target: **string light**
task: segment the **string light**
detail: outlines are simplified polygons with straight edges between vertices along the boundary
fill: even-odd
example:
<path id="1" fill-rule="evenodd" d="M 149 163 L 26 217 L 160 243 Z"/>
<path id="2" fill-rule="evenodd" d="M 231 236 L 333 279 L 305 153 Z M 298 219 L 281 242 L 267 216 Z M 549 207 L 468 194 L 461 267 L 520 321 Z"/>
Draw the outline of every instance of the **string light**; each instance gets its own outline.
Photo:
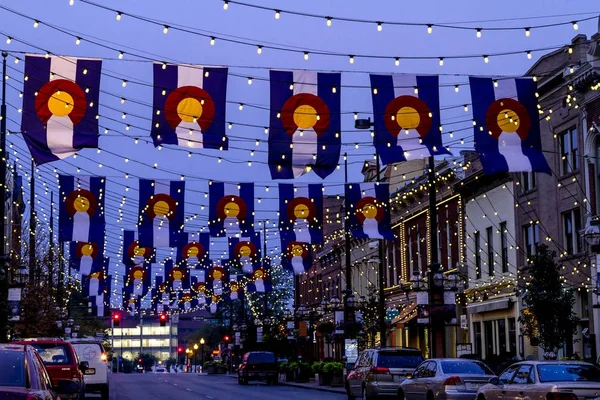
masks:
<path id="1" fill-rule="evenodd" d="M 304 60 L 308 60 L 309 58 L 309 52 L 304 52 Z"/>
<path id="2" fill-rule="evenodd" d="M 529 59 L 533 58 L 532 57 L 531 51 L 527 51 L 527 58 Z"/>
<path id="3" fill-rule="evenodd" d="M 568 49 L 568 53 L 571 54 L 573 53 L 573 49 L 572 46 L 569 46 Z"/>
<path id="4" fill-rule="evenodd" d="M 377 31 L 381 32 L 383 28 L 382 22 L 377 22 Z"/>
<path id="5" fill-rule="evenodd" d="M 444 59 L 445 58 L 441 57 L 439 59 L 439 65 L 442 66 L 444 65 Z"/>
<path id="6" fill-rule="evenodd" d="M 123 80 L 122 83 L 122 87 L 126 87 L 127 83 L 127 80 Z"/>
<path id="7" fill-rule="evenodd" d="M 225 0 L 223 4 L 223 8 L 224 10 L 228 10 L 229 6 L 229 2 L 226 0 Z"/>
<path id="8" fill-rule="evenodd" d="M 326 20 L 326 24 L 329 28 L 332 24 L 332 19 L 331 17 L 327 17 Z"/>
<path id="9" fill-rule="evenodd" d="M 458 93 L 459 91 L 459 85 L 455 85 L 455 92 Z"/>
<path id="10" fill-rule="evenodd" d="M 117 10 L 116 19 L 118 21 L 120 21 L 122 17 L 122 13 L 118 11 Z"/>
<path id="11" fill-rule="evenodd" d="M 215 37 L 211 37 L 210 41 L 210 45 L 213 46 L 215 45 L 215 42 L 216 38 Z"/>
<path id="12" fill-rule="evenodd" d="M 531 34 L 530 29 L 531 28 L 525 28 L 525 35 L 526 37 L 530 37 Z"/>
<path id="13" fill-rule="evenodd" d="M 350 64 L 354 64 L 354 57 L 355 56 L 351 55 L 349 57 L 349 62 Z"/>
<path id="14" fill-rule="evenodd" d="M 476 36 L 477 38 L 481 38 L 482 36 L 482 31 L 479 27 L 476 31 Z"/>
<path id="15" fill-rule="evenodd" d="M 74 0 L 70 0 L 69 3 L 70 6 L 73 6 L 74 4 Z"/>
<path id="16" fill-rule="evenodd" d="M 489 63 L 489 59 L 488 55 L 484 55 L 483 58 L 485 63 Z"/>
<path id="17" fill-rule="evenodd" d="M 164 25 L 163 33 L 166 34 L 168 33 L 170 27 L 168 25 Z"/>
<path id="18" fill-rule="evenodd" d="M 578 30 L 579 28 L 577 21 L 573 21 L 572 24 L 574 30 Z"/>
<path id="19" fill-rule="evenodd" d="M 280 10 L 275 10 L 275 14 L 274 16 L 276 20 L 279 20 L 280 18 Z"/>
<path id="20" fill-rule="evenodd" d="M 119 59 L 123 59 L 124 55 L 124 52 L 120 51 L 118 57 Z"/>
<path id="21" fill-rule="evenodd" d="M 8 44 L 10 44 L 12 40 L 12 37 L 8 36 L 6 42 Z"/>
<path id="22" fill-rule="evenodd" d="M 257 54 L 260 54 L 258 55 L 262 54 L 263 48 L 263 47 L 259 45 L 258 47 L 257 45 Z"/>
<path id="23" fill-rule="evenodd" d="M 40 22 L 37 20 L 35 20 L 33 26 L 35 28 L 37 28 L 38 27 Z"/>
<path id="24" fill-rule="evenodd" d="M 250 86 L 253 82 L 253 78 L 252 77 L 248 77 L 248 83 Z"/>
<path id="25" fill-rule="evenodd" d="M 427 32 L 428 34 L 432 34 L 433 27 L 434 26 L 430 24 L 428 25 L 427 26 Z"/>
<path id="26" fill-rule="evenodd" d="M 238 109 L 239 107 L 239 111 L 242 111 L 244 106 L 243 103 L 240 103 Z"/>
<path id="27" fill-rule="evenodd" d="M 400 64 L 400 59 L 401 58 L 397 57 L 395 59 L 395 66 L 399 66 Z"/>

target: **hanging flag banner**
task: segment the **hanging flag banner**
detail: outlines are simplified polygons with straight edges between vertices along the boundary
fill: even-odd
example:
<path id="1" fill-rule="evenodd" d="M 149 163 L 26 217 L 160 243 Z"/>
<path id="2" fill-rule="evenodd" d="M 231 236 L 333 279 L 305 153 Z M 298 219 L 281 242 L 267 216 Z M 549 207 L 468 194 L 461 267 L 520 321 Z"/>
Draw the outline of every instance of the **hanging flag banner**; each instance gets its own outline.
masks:
<path id="1" fill-rule="evenodd" d="M 218 182 L 212 182 L 209 186 L 209 228 L 211 236 L 216 237 L 232 236 L 237 234 L 250 235 L 254 233 L 254 183 L 243 183 L 237 184 Z"/>
<path id="2" fill-rule="evenodd" d="M 293 271 L 296 276 L 304 273 L 312 267 L 312 249 L 311 244 L 293 240 L 293 235 L 287 232 L 282 232 L 281 237 L 282 254 L 281 255 L 281 264 L 283 268 Z"/>
<path id="3" fill-rule="evenodd" d="M 180 311 L 189 311 L 198 306 L 198 302 L 196 298 L 193 297 L 192 293 L 188 290 L 187 290 L 180 293 L 178 301 L 178 307 Z"/>
<path id="4" fill-rule="evenodd" d="M 131 292 L 131 287 L 125 287 L 122 289 L 123 307 L 126 312 L 133 316 L 140 311 L 141 303 L 141 299 L 136 295 Z"/>
<path id="5" fill-rule="evenodd" d="M 213 260 L 213 265 L 208 272 L 209 283 L 209 287 L 213 295 L 222 297 L 225 293 L 225 287 L 229 280 L 229 273 L 227 269 L 221 265 L 217 264 L 218 260 Z"/>
<path id="6" fill-rule="evenodd" d="M 139 184 L 139 246 L 154 248 L 174 247 L 178 246 L 184 224 L 185 200 L 185 181 L 165 181 L 140 179 Z"/>
<path id="7" fill-rule="evenodd" d="M 207 286 L 206 279 L 206 275 L 207 271 L 203 269 L 196 269 L 190 270 L 191 280 L 191 287 L 197 298 L 199 307 L 206 305 L 206 298 L 210 296 Z"/>
<path id="8" fill-rule="evenodd" d="M 231 274 L 229 280 L 229 299 L 232 300 L 236 300 L 240 299 L 243 294 L 241 285 L 240 284 L 239 280 L 241 276 L 236 274 Z"/>
<path id="9" fill-rule="evenodd" d="M 489 78 L 470 77 L 470 85 L 473 108 L 475 149 L 479 155 L 486 175 L 490 175 L 502 172 L 540 172 L 551 174 L 551 170 L 542 152 L 539 118 L 536 95 L 536 83 L 530 78 L 520 78 L 496 80 Z"/>
<path id="10" fill-rule="evenodd" d="M 293 241 L 318 244 L 323 244 L 323 227 L 322 223 L 323 207 L 323 184 L 279 184 L 279 213 L 280 217 L 279 221 L 279 225 L 281 233 L 289 234 Z"/>
<path id="11" fill-rule="evenodd" d="M 141 297 L 144 297 L 148 292 L 152 283 L 152 273 L 150 264 L 140 264 L 138 265 L 130 266 L 126 266 L 125 271 L 125 285 L 130 287 L 132 293 Z"/>
<path id="12" fill-rule="evenodd" d="M 374 144 L 384 165 L 392 163 L 422 158 L 437 155 L 449 154 L 448 150 L 443 146 L 441 133 L 439 89 L 439 76 L 423 76 L 408 74 L 379 75 L 370 74 L 371 79 L 374 120 Z"/>
<path id="13" fill-rule="evenodd" d="M 103 247 L 103 242 L 70 242 L 70 268 L 78 271 L 80 276 L 89 275 L 95 272 L 99 272 L 104 271 L 104 268 L 106 261 L 103 255 L 104 250 Z"/>
<path id="14" fill-rule="evenodd" d="M 155 250 L 149 247 L 139 247 L 138 232 L 136 231 L 125 230 L 123 233 L 123 255 L 122 262 L 126 265 L 137 265 L 145 263 L 151 263 L 155 262 Z"/>
<path id="15" fill-rule="evenodd" d="M 87 297 L 97 296 L 104 292 L 106 284 L 106 278 L 107 278 L 105 269 L 97 272 L 93 272 L 89 275 L 83 275 L 81 279 L 82 289 L 82 294 Z"/>
<path id="16" fill-rule="evenodd" d="M 99 131 L 97 118 L 99 93 L 102 64 L 102 60 L 82 59 L 54 56 L 47 57 L 28 55 L 25 58 L 23 102 L 21 130 L 35 163 L 39 165 L 69 157 L 82 148 L 97 148 Z"/>
<path id="17" fill-rule="evenodd" d="M 264 268 L 266 267 L 262 267 L 255 271 L 254 271 L 248 279 L 248 282 L 246 286 L 246 291 L 250 293 L 265 293 L 273 291 L 272 283 L 270 275 L 270 269 Z"/>
<path id="18" fill-rule="evenodd" d="M 166 311 L 167 311 L 170 305 L 171 301 L 171 294 L 169 290 L 168 285 L 163 276 L 155 276 L 155 283 L 151 293 L 152 302 L 152 306 L 156 311 L 157 315 Z"/>
<path id="19" fill-rule="evenodd" d="M 255 233 L 253 236 L 231 237 L 228 239 L 229 243 L 229 261 L 232 268 L 238 269 L 245 274 L 250 274 L 261 266 L 262 256 L 261 245 L 262 247 L 261 237 L 259 233 Z"/>
<path id="20" fill-rule="evenodd" d="M 202 268 L 202 267 L 206 268 L 210 267 L 209 249 L 210 247 L 210 233 L 190 233 L 184 232 L 177 249 L 176 261 L 178 265 L 182 265 L 190 269 Z"/>
<path id="21" fill-rule="evenodd" d="M 154 79 L 153 104 L 154 114 L 151 134 L 155 146 L 168 144 L 182 146 L 190 148 L 203 148 L 228 150 L 228 141 L 225 133 L 226 115 L 226 100 L 228 69 L 193 65 L 174 65 L 159 63 L 154 63 Z"/>
<path id="22" fill-rule="evenodd" d="M 59 175 L 59 242 L 72 241 L 78 241 L 87 242 L 91 240 L 91 231 L 97 231 L 104 232 L 105 228 L 104 200 L 105 196 L 105 177 L 73 176 Z"/>
<path id="23" fill-rule="evenodd" d="M 103 280 L 98 295 L 90 296 L 91 306 L 91 313 L 93 316 L 102 317 L 108 316 L 110 314 L 110 310 L 111 286 L 111 276 L 107 275 Z"/>
<path id="24" fill-rule="evenodd" d="M 349 229 L 353 236 L 357 238 L 388 239 L 394 239 L 394 235 L 391 227 L 391 221 L 389 203 L 389 184 L 385 183 L 380 183 L 371 182 L 367 183 L 345 184 L 345 205 L 348 215 Z"/>
<path id="25" fill-rule="evenodd" d="M 341 147 L 340 96 L 341 73 L 323 73 L 302 70 L 292 71 L 281 71 L 271 70 L 270 75 L 270 90 L 271 96 L 268 162 L 273 179 L 294 179 L 312 170 L 323 179 L 330 175 L 338 165 Z"/>
<path id="26" fill-rule="evenodd" d="M 190 278 L 189 273 L 184 266 L 179 266 L 174 264 L 173 260 L 169 259 L 164 261 L 164 267 L 165 275 L 169 283 L 169 287 L 172 292 L 188 289 L 190 288 Z"/>

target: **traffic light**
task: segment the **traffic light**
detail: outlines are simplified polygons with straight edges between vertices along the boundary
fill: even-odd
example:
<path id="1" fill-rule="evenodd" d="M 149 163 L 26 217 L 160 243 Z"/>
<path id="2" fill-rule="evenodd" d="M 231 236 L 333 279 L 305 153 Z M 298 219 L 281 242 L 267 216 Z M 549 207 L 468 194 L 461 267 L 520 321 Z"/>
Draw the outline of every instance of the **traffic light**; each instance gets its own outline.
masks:
<path id="1" fill-rule="evenodd" d="M 225 343 L 228 343 L 230 341 L 230 337 L 229 335 L 225 335 L 224 338 Z"/>
<path id="2" fill-rule="evenodd" d="M 118 327 L 120 324 L 120 315 L 118 313 L 114 313 L 113 316 L 113 325 L 114 327 Z"/>
<path id="3" fill-rule="evenodd" d="M 162 327 L 166 326 L 167 317 L 166 314 L 162 313 L 161 313 L 159 317 L 160 322 L 160 326 Z"/>
<path id="4" fill-rule="evenodd" d="M 138 360 L 138 364 L 139 362 L 141 365 L 142 361 L 142 358 L 139 358 Z"/>
<path id="5" fill-rule="evenodd" d="M 178 351 L 177 349 L 178 353 L 182 353 L 183 352 L 183 348 L 182 347 L 178 347 Z"/>

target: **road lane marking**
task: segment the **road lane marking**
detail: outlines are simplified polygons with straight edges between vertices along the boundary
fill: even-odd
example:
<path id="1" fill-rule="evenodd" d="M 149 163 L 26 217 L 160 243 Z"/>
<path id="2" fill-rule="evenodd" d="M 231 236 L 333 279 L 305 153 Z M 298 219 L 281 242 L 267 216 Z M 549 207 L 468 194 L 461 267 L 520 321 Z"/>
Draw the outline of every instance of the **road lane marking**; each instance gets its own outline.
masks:
<path id="1" fill-rule="evenodd" d="M 191 392 L 192 390 L 190 388 L 186 388 L 186 390 Z"/>
<path id="2" fill-rule="evenodd" d="M 177 386 L 179 385 L 175 383 L 172 385 Z"/>
<path id="3" fill-rule="evenodd" d="M 214 399 L 214 397 L 207 395 L 204 396 L 209 399 Z"/>

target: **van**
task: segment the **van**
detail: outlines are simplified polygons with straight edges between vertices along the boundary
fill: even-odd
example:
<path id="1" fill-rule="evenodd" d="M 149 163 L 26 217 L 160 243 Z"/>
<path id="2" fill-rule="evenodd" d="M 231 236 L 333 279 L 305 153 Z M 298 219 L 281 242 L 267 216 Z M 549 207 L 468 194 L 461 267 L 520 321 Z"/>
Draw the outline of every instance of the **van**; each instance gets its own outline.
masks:
<path id="1" fill-rule="evenodd" d="M 102 400 L 109 400 L 109 366 L 107 360 L 107 355 L 103 346 L 101 343 L 92 339 L 72 339 L 70 342 L 74 348 L 78 358 L 82 361 L 87 361 L 89 364 L 89 369 L 84 377 L 86 393 L 95 393 L 101 395 Z"/>

